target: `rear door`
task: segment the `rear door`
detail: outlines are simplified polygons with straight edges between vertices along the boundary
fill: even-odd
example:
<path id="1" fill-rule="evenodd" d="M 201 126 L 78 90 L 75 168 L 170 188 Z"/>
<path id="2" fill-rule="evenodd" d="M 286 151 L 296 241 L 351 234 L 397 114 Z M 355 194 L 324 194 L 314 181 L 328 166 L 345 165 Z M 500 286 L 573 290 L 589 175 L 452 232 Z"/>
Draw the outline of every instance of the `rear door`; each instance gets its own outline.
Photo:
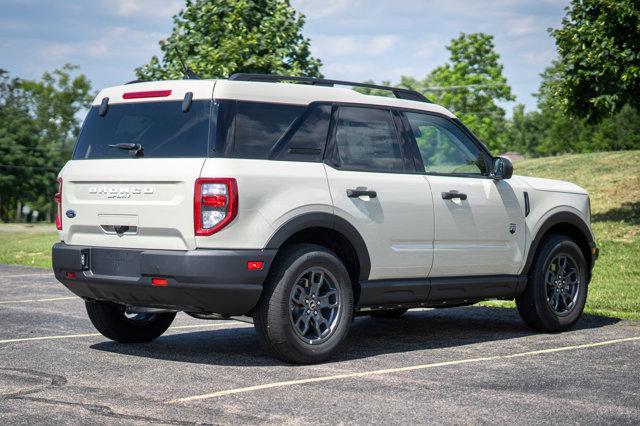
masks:
<path id="1" fill-rule="evenodd" d="M 183 250 L 195 248 L 193 209 L 194 184 L 208 155 L 210 117 L 215 115 L 215 106 L 210 98 L 193 101 L 185 112 L 181 100 L 149 101 L 111 104 L 105 114 L 101 115 L 99 106 L 94 106 L 89 112 L 74 151 L 73 158 L 62 171 L 62 235 L 65 242 L 72 245 Z"/>
<path id="2" fill-rule="evenodd" d="M 356 106 L 340 106 L 334 109 L 330 141 L 325 159 L 327 176 L 336 214 L 354 225 L 365 241 L 371 260 L 370 279 L 427 277 L 432 261 L 433 227 L 433 209 L 431 193 L 423 176 L 416 174 L 412 160 L 407 157 L 406 141 L 397 130 L 399 122 L 397 113 L 388 109 Z"/>
<path id="3" fill-rule="evenodd" d="M 412 131 L 419 153 L 416 158 L 426 172 L 426 179 L 433 195 L 435 218 L 434 259 L 430 277 L 437 277 L 517 274 L 523 259 L 525 244 L 524 212 L 518 201 L 518 197 L 508 180 L 495 180 L 489 177 L 488 168 L 491 159 L 459 126 L 447 118 L 433 114 L 406 112 L 405 116 Z"/>

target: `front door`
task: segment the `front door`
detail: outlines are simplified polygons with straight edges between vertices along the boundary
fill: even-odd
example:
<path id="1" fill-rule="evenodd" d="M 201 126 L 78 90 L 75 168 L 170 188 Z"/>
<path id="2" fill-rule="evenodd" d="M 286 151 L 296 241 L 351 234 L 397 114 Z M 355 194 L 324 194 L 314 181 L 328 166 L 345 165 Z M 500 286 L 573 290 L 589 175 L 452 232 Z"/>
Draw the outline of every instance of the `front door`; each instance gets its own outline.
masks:
<path id="1" fill-rule="evenodd" d="M 433 213 L 432 196 L 423 175 L 416 174 L 413 160 L 406 155 L 406 139 L 400 136 L 397 127 L 400 123 L 398 114 L 383 108 L 341 106 L 334 110 L 331 140 L 325 166 L 336 215 L 342 217 L 355 226 L 365 241 L 371 261 L 370 280 L 390 278 L 425 278 L 431 266 L 433 254 Z"/>
<path id="2" fill-rule="evenodd" d="M 490 165 L 489 158 L 477 144 L 455 123 L 449 119 L 438 115 L 407 112 L 405 116 L 413 132 L 433 198 L 435 218 L 434 257 L 430 277 L 476 276 L 483 275 L 508 275 L 517 274 L 523 260 L 525 245 L 525 232 L 524 213 L 516 195 L 508 180 L 495 180 L 489 177 L 488 169 Z"/>

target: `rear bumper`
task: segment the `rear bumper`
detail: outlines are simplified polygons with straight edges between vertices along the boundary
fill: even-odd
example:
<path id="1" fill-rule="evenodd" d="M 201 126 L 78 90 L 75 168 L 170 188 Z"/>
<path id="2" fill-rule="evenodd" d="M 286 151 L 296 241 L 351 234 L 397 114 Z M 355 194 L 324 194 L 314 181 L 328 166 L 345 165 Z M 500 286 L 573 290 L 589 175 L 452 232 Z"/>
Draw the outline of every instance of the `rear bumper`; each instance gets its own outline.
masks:
<path id="1" fill-rule="evenodd" d="M 164 308 L 196 312 L 210 312 L 225 315 L 245 315 L 256 305 L 262 290 L 262 285 L 277 250 L 196 250 L 190 251 L 144 250 L 75 246 L 57 242 L 52 249 L 52 260 L 54 273 L 57 279 L 75 294 L 85 299 L 109 301 L 127 305 Z M 247 270 L 248 261 L 264 261 L 262 270 Z M 152 285 L 152 278 L 164 278 L 168 283 L 163 286 Z M 81 259 L 83 254 L 87 260 L 83 266 Z M 68 273 L 75 274 L 75 278 L 67 277 Z"/>

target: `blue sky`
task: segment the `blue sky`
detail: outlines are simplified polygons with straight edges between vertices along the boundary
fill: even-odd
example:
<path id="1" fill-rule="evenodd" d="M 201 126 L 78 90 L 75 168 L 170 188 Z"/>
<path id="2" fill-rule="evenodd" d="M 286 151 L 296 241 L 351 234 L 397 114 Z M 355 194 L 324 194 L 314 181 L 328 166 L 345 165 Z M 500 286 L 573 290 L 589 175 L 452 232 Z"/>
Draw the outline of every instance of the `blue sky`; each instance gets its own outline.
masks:
<path id="1" fill-rule="evenodd" d="M 505 67 L 504 72 L 519 102 L 531 109 L 535 108 L 535 99 L 530 95 L 538 89 L 539 74 L 556 56 L 554 43 L 546 28 L 559 26 L 569 0 L 291 0 L 293 6 L 306 15 L 305 35 L 311 39 L 313 54 L 323 60 L 323 72 L 326 77 L 359 81 L 368 80 L 397 82 L 402 74 L 421 77 L 447 60 L 448 54 L 445 47 L 451 39 L 463 32 L 486 32 L 495 36 L 495 44 Z M 36 79 L 44 72 L 68 62 L 79 65 L 97 88 L 119 84 L 134 79 L 133 68 L 147 62 L 152 55 L 159 52 L 157 41 L 171 33 L 172 17 L 182 6 L 183 0 L 96 0 L 90 1 L 0 0 L 0 67 L 10 71 L 13 76 Z M 503 105 L 510 110 L 514 103 Z"/>

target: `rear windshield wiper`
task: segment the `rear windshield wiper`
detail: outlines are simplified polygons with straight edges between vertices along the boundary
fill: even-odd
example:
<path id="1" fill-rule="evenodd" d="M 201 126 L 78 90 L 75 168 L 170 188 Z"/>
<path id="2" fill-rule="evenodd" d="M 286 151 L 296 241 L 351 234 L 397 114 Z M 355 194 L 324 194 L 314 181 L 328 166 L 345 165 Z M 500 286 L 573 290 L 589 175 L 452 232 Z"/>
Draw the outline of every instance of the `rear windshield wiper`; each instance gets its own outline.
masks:
<path id="1" fill-rule="evenodd" d="M 125 150 L 127 150 L 131 152 L 132 156 L 138 157 L 142 157 L 143 155 L 144 149 L 142 145 L 138 143 L 118 143 L 116 144 L 110 144 L 109 147 L 111 148 L 115 148 Z"/>

